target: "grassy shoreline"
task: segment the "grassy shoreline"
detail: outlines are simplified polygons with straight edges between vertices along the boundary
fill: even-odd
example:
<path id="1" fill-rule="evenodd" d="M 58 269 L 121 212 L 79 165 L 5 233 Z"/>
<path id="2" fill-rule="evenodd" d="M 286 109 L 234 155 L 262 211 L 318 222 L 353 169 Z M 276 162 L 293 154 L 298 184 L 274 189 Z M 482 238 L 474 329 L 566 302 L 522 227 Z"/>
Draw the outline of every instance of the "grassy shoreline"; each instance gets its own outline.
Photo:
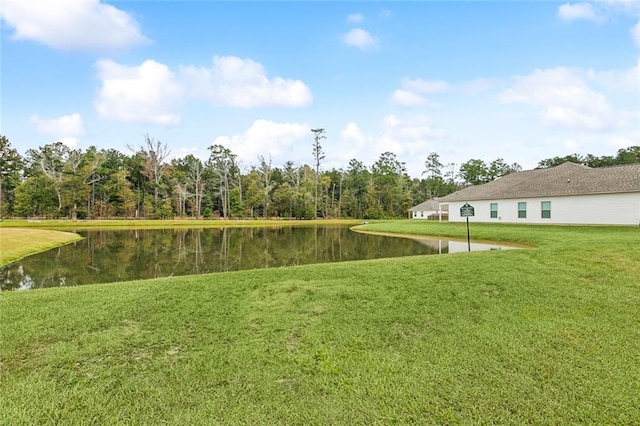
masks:
<path id="1" fill-rule="evenodd" d="M 25 257 L 31 255 L 74 242 L 83 239 L 80 235 L 74 233 L 51 230 L 37 229 L 0 228 L 0 266 L 7 264 Z"/>
<path id="2" fill-rule="evenodd" d="M 534 249 L 412 257 L 270 269 L 0 294 L 2 385 L 0 389 L 0 417 L 10 424 L 156 424 L 449 424 L 490 423 L 513 424 L 634 424 L 640 417 L 640 297 L 640 234 L 637 228 L 486 225 L 472 224 L 472 238 L 533 244 Z M 393 221 L 367 224 L 358 228 L 368 231 L 466 238 L 465 225 Z"/>

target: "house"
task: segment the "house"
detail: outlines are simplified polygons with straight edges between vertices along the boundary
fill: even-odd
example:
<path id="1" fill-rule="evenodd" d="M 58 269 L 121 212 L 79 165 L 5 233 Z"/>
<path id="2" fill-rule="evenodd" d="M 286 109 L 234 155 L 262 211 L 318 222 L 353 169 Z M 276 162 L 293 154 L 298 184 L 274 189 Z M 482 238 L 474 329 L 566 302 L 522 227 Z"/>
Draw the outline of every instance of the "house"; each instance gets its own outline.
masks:
<path id="1" fill-rule="evenodd" d="M 443 197 L 439 201 L 441 206 L 448 206 L 450 214 L 448 220 L 457 222 L 466 220 L 460 213 L 460 207 L 466 203 L 474 207 L 474 215 L 470 220 L 480 222 L 571 224 L 597 224 L 640 225 L 640 163 L 598 168 L 592 168 L 582 165 L 568 162 L 551 168 L 530 170 L 509 174 L 486 184 L 468 187 Z"/>
<path id="2" fill-rule="evenodd" d="M 426 219 L 439 220 L 446 219 L 448 214 L 448 205 L 441 206 L 439 202 L 439 198 L 435 197 L 434 198 L 427 200 L 422 203 L 415 206 L 409 209 L 409 217 L 415 219 Z"/>

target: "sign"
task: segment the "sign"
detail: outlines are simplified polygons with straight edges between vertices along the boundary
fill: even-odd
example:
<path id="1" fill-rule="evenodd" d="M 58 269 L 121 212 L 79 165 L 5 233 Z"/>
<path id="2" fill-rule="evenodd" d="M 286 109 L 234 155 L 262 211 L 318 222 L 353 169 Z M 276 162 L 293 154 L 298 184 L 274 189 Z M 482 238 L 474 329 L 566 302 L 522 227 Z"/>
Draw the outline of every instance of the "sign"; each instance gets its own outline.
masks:
<path id="1" fill-rule="evenodd" d="M 471 251 L 470 242 L 469 220 L 469 217 L 473 217 L 474 215 L 474 207 L 470 205 L 466 202 L 460 209 L 460 216 L 462 217 L 466 217 L 467 227 L 467 231 L 468 249 L 469 253 Z"/>
<path id="2" fill-rule="evenodd" d="M 474 215 L 474 207 L 470 205 L 466 202 L 460 209 L 460 216 L 463 217 L 473 217 Z"/>

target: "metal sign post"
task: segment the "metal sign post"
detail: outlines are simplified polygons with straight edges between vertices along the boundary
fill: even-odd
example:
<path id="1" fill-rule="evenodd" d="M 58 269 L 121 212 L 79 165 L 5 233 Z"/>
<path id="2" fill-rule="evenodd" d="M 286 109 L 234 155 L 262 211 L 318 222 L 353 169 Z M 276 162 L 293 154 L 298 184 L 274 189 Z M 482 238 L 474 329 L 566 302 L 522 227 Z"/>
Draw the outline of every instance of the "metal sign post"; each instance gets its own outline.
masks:
<path id="1" fill-rule="evenodd" d="M 469 223 L 469 219 L 467 216 L 466 220 L 467 228 L 467 232 L 468 248 L 469 253 L 470 251 L 470 236 Z"/>
<path id="2" fill-rule="evenodd" d="M 460 209 L 460 216 L 466 218 L 467 230 L 468 249 L 469 253 L 471 251 L 470 246 L 470 238 L 469 221 L 469 217 L 473 217 L 474 215 L 474 207 L 470 205 L 466 202 Z"/>

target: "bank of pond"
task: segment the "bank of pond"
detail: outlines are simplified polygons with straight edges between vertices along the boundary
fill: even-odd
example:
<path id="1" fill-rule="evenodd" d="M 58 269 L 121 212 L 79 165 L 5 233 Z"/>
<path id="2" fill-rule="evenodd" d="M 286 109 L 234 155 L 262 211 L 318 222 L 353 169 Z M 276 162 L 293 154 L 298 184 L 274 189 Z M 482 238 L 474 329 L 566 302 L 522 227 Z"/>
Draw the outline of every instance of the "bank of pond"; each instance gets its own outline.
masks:
<path id="1" fill-rule="evenodd" d="M 262 268 L 287 267 L 308 264 L 460 252 L 470 250 L 467 241 L 384 235 L 355 232 L 345 225 L 319 225 L 299 227 L 291 226 L 236 228 L 191 228 L 110 230 L 106 229 L 74 229 L 83 239 L 79 241 L 22 259 L 0 268 L 1 291 L 79 285 Z M 471 251 L 506 249 L 511 246 L 486 243 L 471 242 Z"/>

